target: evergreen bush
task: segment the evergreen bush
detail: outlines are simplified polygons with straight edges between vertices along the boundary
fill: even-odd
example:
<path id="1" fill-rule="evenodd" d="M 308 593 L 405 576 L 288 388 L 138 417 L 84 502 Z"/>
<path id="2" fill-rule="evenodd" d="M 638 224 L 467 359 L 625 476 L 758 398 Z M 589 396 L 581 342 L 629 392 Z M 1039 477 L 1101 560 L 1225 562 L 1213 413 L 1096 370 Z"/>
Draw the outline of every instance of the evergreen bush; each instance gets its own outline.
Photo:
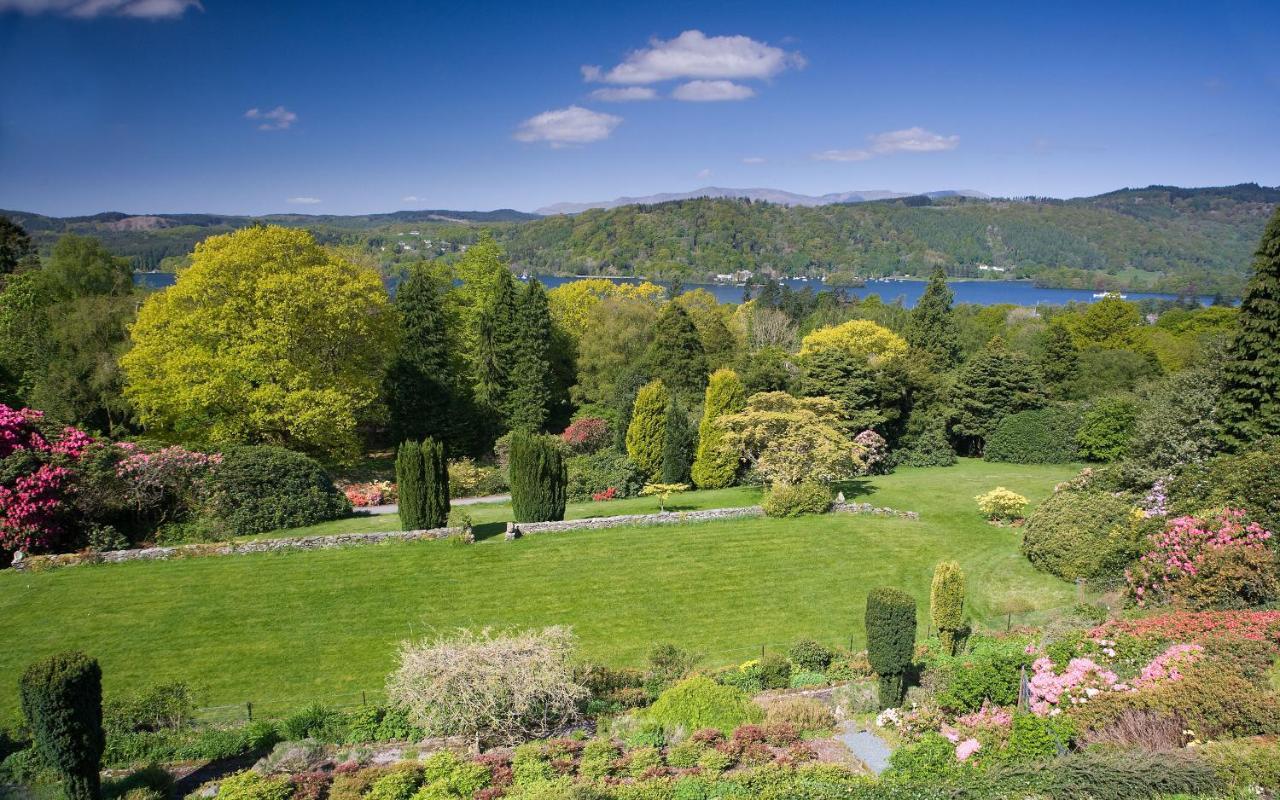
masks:
<path id="1" fill-rule="evenodd" d="M 762 505 L 766 515 L 772 517 L 792 517 L 804 515 L 825 513 L 830 507 L 832 502 L 831 492 L 828 486 L 815 482 L 805 482 L 793 485 L 781 484 L 774 485 L 763 498 Z"/>
<path id="2" fill-rule="evenodd" d="M 668 484 L 682 484 L 690 481 L 690 469 L 696 444 L 695 432 L 689 422 L 688 413 L 674 396 L 667 407 L 665 432 L 663 440 L 661 482 Z"/>
<path id="3" fill-rule="evenodd" d="M 1109 462 L 1117 460 L 1124 455 L 1133 436 L 1134 427 L 1139 410 L 1135 401 L 1125 396 L 1110 396 L 1097 399 L 1084 414 L 1076 438 L 1080 455 L 1092 461 Z"/>
<path id="4" fill-rule="evenodd" d="M 568 476 L 565 460 L 557 440 L 551 437 L 514 431 L 511 438 L 510 478 L 513 516 L 516 522 L 535 522 L 563 520 L 567 498 Z"/>
<path id="5" fill-rule="evenodd" d="M 946 424 L 942 417 L 930 416 L 924 419 L 915 435 L 908 438 L 905 447 L 890 455 L 890 461 L 896 466 L 918 467 L 941 466 L 951 466 L 957 463 L 957 456 L 947 437 Z M 912 428 L 916 425 L 913 416 Z"/>
<path id="6" fill-rule="evenodd" d="M 636 464 L 649 479 L 659 478 L 662 470 L 667 422 L 666 417 L 670 397 L 661 380 L 651 382 L 640 389 L 636 396 L 625 439 L 626 451 L 632 462 Z"/>
<path id="7" fill-rule="evenodd" d="M 421 449 L 424 467 L 423 478 L 424 516 L 425 528 L 439 528 L 446 526 L 450 510 L 450 485 L 447 460 L 444 443 L 428 438 L 422 442 Z"/>
<path id="8" fill-rule="evenodd" d="M 1024 529 L 1022 551 L 1036 567 L 1067 580 L 1116 577 L 1137 554 L 1140 538 L 1129 524 L 1132 504 L 1109 492 L 1092 489 L 1064 489 L 1054 493 L 1032 512 Z"/>
<path id="9" fill-rule="evenodd" d="M 681 682 L 664 691 L 645 714 L 650 719 L 662 725 L 665 730 L 672 731 L 682 727 L 686 731 L 695 731 L 707 728 L 715 728 L 726 734 L 743 724 L 763 720 L 763 712 L 745 693 L 735 687 L 719 684 L 707 677 L 695 676 Z"/>
<path id="10" fill-rule="evenodd" d="M 965 627 L 964 610 L 965 578 L 959 564 L 954 561 L 943 561 L 936 566 L 931 586 L 930 604 L 933 624 L 938 628 L 943 649 L 950 655 L 955 655 L 958 642 Z"/>
<path id="11" fill-rule="evenodd" d="M 899 589 L 883 587 L 872 590 L 867 597 L 865 617 L 868 656 L 872 669 L 879 675 L 880 705 L 885 709 L 900 705 L 905 693 L 905 676 L 912 663 L 917 625 L 915 598 Z"/>
<path id="12" fill-rule="evenodd" d="M 21 707 L 36 746 L 44 757 L 61 775 L 68 800 L 98 800 L 100 789 L 99 769 L 105 745 L 102 706 L 101 670 L 97 661 L 79 652 L 72 651 L 55 655 L 31 664 L 20 678 L 19 685 Z"/>
<path id="13" fill-rule="evenodd" d="M 398 499 L 398 509 L 402 530 L 417 530 L 426 528 L 427 510 L 427 499 L 425 481 L 426 469 L 423 449 L 416 441 L 404 441 L 399 445 L 395 464 Z"/>
<path id="14" fill-rule="evenodd" d="M 272 446 L 237 446 L 223 449 L 222 462 L 211 471 L 209 510 L 228 530 L 231 535 L 245 535 L 287 528 L 301 527 L 343 517 L 351 511 L 350 501 L 334 486 L 332 478 L 317 461 L 303 454 Z"/>
<path id="15" fill-rule="evenodd" d="M 1078 410 L 1068 405 L 1020 412 L 1003 418 L 987 439 L 984 454 L 984 460 L 1017 463 L 1069 463 L 1080 460 L 1077 437 L 1082 422 Z"/>
<path id="16" fill-rule="evenodd" d="M 701 489 L 720 488 L 732 485 L 739 467 L 738 458 L 722 447 L 723 432 L 717 421 L 720 416 L 741 411 L 745 405 L 745 392 L 742 384 L 734 370 L 721 369 L 712 374 L 705 394 L 702 420 L 699 426 L 696 456 L 691 469 L 691 476 L 694 483 Z"/>

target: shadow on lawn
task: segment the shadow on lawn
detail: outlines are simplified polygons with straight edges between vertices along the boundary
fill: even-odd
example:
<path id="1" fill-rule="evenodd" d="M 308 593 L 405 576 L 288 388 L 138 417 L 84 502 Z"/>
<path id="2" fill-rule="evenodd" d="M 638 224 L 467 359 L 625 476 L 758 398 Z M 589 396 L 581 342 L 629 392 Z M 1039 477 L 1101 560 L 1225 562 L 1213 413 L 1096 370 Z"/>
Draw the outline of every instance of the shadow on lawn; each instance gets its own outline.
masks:
<path id="1" fill-rule="evenodd" d="M 860 478 L 848 481 L 837 482 L 832 485 L 833 492 L 842 492 L 847 500 L 851 500 L 871 494 L 873 490 L 870 480 Z"/>

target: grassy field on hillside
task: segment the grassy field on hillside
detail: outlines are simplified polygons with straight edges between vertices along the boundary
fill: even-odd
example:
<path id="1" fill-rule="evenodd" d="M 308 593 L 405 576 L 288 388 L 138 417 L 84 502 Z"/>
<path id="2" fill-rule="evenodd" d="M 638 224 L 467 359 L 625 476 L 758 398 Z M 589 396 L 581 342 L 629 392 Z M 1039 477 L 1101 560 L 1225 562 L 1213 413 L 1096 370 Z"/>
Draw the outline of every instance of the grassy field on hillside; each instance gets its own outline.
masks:
<path id="1" fill-rule="evenodd" d="M 861 483 L 856 499 L 922 513 L 919 521 L 836 514 L 790 520 L 762 519 L 541 535 L 511 543 L 497 536 L 468 547 L 447 542 L 402 543 L 328 551 L 294 552 L 80 567 L 37 573 L 0 572 L 0 616 L 6 628 L 0 655 L 0 716 L 16 709 L 16 677 L 32 658 L 75 647 L 101 659 L 108 695 L 125 688 L 178 679 L 195 686 L 206 706 L 255 704 L 260 713 L 281 713 L 311 701 L 359 702 L 362 689 L 377 697 L 403 638 L 465 626 L 573 625 L 584 656 L 617 664 L 640 664 L 654 643 L 669 641 L 702 653 L 708 665 L 757 657 L 762 645 L 780 648 L 803 636 L 838 644 L 861 643 L 865 593 L 879 585 L 901 586 L 921 600 L 921 629 L 927 625 L 928 585 L 936 561 L 957 558 L 968 574 L 970 609 L 993 626 L 1003 611 L 1058 608 L 1074 602 L 1072 586 L 1034 570 L 1018 552 L 1018 532 L 985 524 L 976 510 L 973 496 L 1000 484 L 1039 501 L 1072 467 L 1006 465 L 967 460 L 953 468 L 909 469 Z M 755 501 L 751 489 L 681 496 L 679 507 L 731 505 Z M 633 511 L 647 500 L 588 505 L 593 513 Z M 478 520 L 500 521 L 505 508 L 496 505 L 474 512 Z"/>

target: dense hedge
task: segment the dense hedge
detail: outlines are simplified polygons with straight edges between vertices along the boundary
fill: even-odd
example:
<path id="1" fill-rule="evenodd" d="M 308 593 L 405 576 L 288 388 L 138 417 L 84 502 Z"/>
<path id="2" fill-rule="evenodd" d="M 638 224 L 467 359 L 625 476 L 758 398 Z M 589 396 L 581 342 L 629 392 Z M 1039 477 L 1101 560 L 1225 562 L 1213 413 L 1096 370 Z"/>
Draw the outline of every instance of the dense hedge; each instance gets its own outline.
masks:
<path id="1" fill-rule="evenodd" d="M 21 706 L 35 744 L 41 754 L 61 775 L 68 800 L 98 800 L 100 790 L 99 767 L 105 744 L 102 705 L 101 669 L 98 662 L 78 652 L 66 652 L 31 664 L 19 679 Z"/>
<path id="2" fill-rule="evenodd" d="M 1139 536 L 1129 524 L 1132 507 L 1131 503 L 1108 492 L 1092 489 L 1065 489 L 1055 493 L 1034 510 L 1025 525 L 1022 548 L 1023 552 L 1036 567 L 1067 580 L 1117 577 L 1137 554 Z"/>
<path id="3" fill-rule="evenodd" d="M 1079 410 L 1070 406 L 1063 406 L 1024 411 L 1004 417 L 985 443 L 984 460 L 1017 463 L 1068 463 L 1079 460 L 1077 437 L 1081 422 Z"/>
<path id="4" fill-rule="evenodd" d="M 957 456 L 947 437 L 945 421 L 938 417 L 930 417 L 925 420 L 913 437 L 910 433 L 905 447 L 891 454 L 889 459 L 893 466 L 921 467 L 954 465 L 957 461 Z"/>
<path id="5" fill-rule="evenodd" d="M 1280 533 L 1280 439 L 1269 439 L 1258 443 L 1251 449 L 1240 454 L 1220 456 L 1202 464 L 1190 466 L 1181 473 L 1168 490 L 1174 513 L 1191 514 L 1205 509 L 1227 506 L 1245 509 L 1250 518 L 1274 533 Z"/>
<path id="6" fill-rule="evenodd" d="M 335 487 L 329 474 L 311 457 L 282 448 L 269 446 L 241 446 L 224 449 L 222 463 L 213 470 L 210 480 L 210 511 L 226 527 L 230 535 L 243 535 L 304 526 L 342 517 L 351 511 L 350 502 Z"/>
<path id="7" fill-rule="evenodd" d="M 443 443 L 427 437 L 423 442 L 405 441 L 398 448 L 395 465 L 398 488 L 398 508 L 402 526 L 406 530 L 417 530 L 439 528 L 446 525 L 450 509 L 450 484 L 447 459 Z"/>
<path id="8" fill-rule="evenodd" d="M 912 596 L 898 589 L 884 587 L 875 589 L 868 594 L 864 619 L 869 663 L 880 679 L 880 704 L 882 708 L 895 707 L 901 703 L 905 690 L 904 676 L 912 663 L 917 625 L 916 602 Z"/>
<path id="9" fill-rule="evenodd" d="M 645 477 L 625 454 L 610 448 L 596 453 L 571 457 L 566 460 L 568 472 L 568 484 L 567 493 L 569 501 L 581 501 L 590 500 L 594 494 L 604 492 L 611 488 L 615 489 L 615 498 L 625 498 L 639 495 L 645 484 Z"/>
<path id="10" fill-rule="evenodd" d="M 831 489 L 827 486 L 816 482 L 806 482 L 793 485 L 775 485 L 765 494 L 762 503 L 765 514 L 770 517 L 792 517 L 811 514 L 822 514 L 830 508 L 832 501 Z"/>

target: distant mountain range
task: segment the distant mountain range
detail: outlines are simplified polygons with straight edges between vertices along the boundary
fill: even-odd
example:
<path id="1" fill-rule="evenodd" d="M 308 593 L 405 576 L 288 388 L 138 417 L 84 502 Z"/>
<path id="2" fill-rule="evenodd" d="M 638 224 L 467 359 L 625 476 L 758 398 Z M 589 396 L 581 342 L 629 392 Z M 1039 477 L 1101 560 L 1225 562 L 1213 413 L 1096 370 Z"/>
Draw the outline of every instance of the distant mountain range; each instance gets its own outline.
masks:
<path id="1" fill-rule="evenodd" d="M 705 198 L 749 199 L 782 205 L 807 207 L 894 199 L 920 195 L 889 190 L 859 190 L 831 193 L 816 196 L 800 194 L 772 188 L 732 188 L 708 186 L 687 192 L 665 193 L 634 197 L 624 196 L 610 200 L 591 202 L 561 202 L 537 209 L 535 213 L 543 215 L 577 214 L 590 209 L 610 209 L 628 205 L 650 205 L 672 201 Z M 973 190 L 962 189 L 958 190 L 944 190 L 920 193 L 932 199 L 951 197 L 990 198 L 986 194 Z"/>

